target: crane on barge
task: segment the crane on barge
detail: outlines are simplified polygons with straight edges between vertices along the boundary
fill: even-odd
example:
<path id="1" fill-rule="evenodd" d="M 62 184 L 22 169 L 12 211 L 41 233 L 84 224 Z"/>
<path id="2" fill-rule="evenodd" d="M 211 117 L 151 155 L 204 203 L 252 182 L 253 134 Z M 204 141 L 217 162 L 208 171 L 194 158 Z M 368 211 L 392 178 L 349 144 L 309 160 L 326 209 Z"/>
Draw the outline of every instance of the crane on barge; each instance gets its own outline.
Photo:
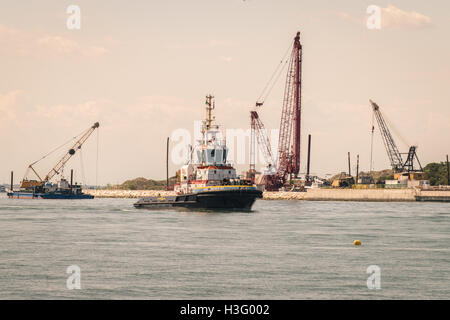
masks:
<path id="1" fill-rule="evenodd" d="M 302 46 L 300 40 L 300 32 L 297 32 L 293 43 L 289 63 L 286 59 L 287 70 L 280 126 L 277 159 L 273 158 L 269 139 L 265 133 L 265 128 L 256 110 L 251 111 L 250 115 L 251 121 L 251 131 L 250 176 L 255 175 L 255 145 L 256 139 L 263 156 L 266 163 L 271 169 L 263 175 L 262 182 L 265 186 L 266 190 L 273 191 L 277 190 L 284 186 L 288 180 L 297 177 L 300 169 L 300 150 L 301 128 L 301 91 L 302 81 L 301 77 L 302 65 Z M 254 109 L 257 109 L 263 105 L 265 101 L 257 101 Z M 278 72 L 278 67 L 277 69 L 269 82 L 273 79 L 274 75 Z M 284 67 L 281 67 L 278 76 L 280 75 Z M 281 63 L 283 64 L 284 57 Z"/>
<path id="2" fill-rule="evenodd" d="M 52 179 L 56 175 L 61 173 L 65 165 L 76 152 L 77 150 L 81 150 L 81 147 L 95 130 L 95 129 L 99 128 L 99 123 L 97 122 L 92 125 L 92 126 L 82 133 L 81 137 L 74 144 L 56 164 L 46 175 L 43 179 L 41 177 L 34 168 L 34 165 L 42 160 L 55 151 L 59 148 L 49 153 L 40 159 L 34 162 L 29 165 L 26 173 L 24 178 L 21 183 L 21 188 L 29 189 L 30 188 L 40 187 L 44 185 Z M 39 180 L 30 180 L 26 179 L 27 175 L 30 170 L 34 173 Z"/>

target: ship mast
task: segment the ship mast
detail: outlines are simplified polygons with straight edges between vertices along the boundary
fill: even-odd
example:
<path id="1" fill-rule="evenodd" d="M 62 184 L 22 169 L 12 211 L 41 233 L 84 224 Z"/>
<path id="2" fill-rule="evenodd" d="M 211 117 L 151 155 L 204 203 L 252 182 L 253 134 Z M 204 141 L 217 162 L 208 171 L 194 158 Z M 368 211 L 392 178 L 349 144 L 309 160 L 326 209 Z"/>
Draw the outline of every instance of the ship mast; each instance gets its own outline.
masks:
<path id="1" fill-rule="evenodd" d="M 214 96 L 210 95 L 207 95 L 205 105 L 206 103 L 206 118 L 204 121 L 204 126 L 203 128 L 204 132 L 209 131 L 211 128 L 212 122 L 213 122 L 215 117 L 212 116 L 212 110 L 216 109 L 215 108 Z"/>

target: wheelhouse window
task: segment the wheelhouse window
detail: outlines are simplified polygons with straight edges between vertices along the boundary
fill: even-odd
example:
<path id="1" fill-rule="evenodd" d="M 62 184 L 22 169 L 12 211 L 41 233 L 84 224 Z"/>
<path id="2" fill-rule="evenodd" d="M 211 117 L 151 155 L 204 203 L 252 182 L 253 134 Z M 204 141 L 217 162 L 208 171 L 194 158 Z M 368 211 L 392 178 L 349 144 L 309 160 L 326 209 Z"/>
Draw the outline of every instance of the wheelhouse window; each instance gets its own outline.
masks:
<path id="1" fill-rule="evenodd" d="M 204 150 L 207 157 L 206 160 L 208 164 L 213 164 L 215 161 L 215 149 L 208 149 Z"/>
<path id="2" fill-rule="evenodd" d="M 223 150 L 221 149 L 217 149 L 216 152 L 215 162 L 219 164 L 223 164 L 224 163 L 223 160 Z"/>

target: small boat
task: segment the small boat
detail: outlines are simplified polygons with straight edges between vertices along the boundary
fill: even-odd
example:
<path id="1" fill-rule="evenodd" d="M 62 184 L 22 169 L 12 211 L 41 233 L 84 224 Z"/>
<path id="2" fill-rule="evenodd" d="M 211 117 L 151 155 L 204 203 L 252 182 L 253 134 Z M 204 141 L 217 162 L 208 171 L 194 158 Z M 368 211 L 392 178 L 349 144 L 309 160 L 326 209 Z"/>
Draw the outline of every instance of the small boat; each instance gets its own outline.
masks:
<path id="1" fill-rule="evenodd" d="M 174 186 L 175 196 L 165 197 L 144 197 L 133 205 L 137 208 L 161 208 L 168 207 L 175 208 L 223 210 L 241 210 L 250 211 L 256 199 L 262 198 L 262 192 L 249 180 L 239 178 L 236 173 L 236 169 L 227 161 L 228 150 L 225 140 L 221 140 L 219 126 L 213 124 L 212 110 L 215 108 L 212 96 L 206 96 L 206 112 L 207 116 L 202 125 L 202 139 L 195 147 L 190 149 L 190 158 L 187 164 L 181 167 L 178 174 L 178 183 Z"/>
<path id="2" fill-rule="evenodd" d="M 47 183 L 41 186 L 36 186 L 32 188 L 26 188 L 16 191 L 8 192 L 7 196 L 12 199 L 92 199 L 95 197 L 88 194 L 84 194 L 82 191 L 81 185 L 75 184 L 71 185 L 66 179 L 62 178 L 57 184 Z"/>

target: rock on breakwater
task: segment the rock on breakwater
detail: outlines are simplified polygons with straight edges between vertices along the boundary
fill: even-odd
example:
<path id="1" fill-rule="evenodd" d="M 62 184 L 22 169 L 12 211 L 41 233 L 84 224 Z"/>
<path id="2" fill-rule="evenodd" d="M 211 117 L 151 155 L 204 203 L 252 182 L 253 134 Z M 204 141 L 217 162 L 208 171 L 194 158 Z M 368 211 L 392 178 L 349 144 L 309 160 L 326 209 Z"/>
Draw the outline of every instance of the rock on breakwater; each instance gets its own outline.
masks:
<path id="1" fill-rule="evenodd" d="M 83 189 L 84 193 L 92 195 L 97 198 L 136 198 L 158 196 L 164 197 L 167 196 L 174 196 L 176 192 L 172 191 L 150 190 L 84 190 Z"/>
<path id="2" fill-rule="evenodd" d="M 310 189 L 306 192 L 271 192 L 265 191 L 263 194 L 263 200 L 299 200 L 322 201 L 416 201 L 415 196 L 450 197 L 450 191 L 427 191 L 415 189 Z M 84 190 L 85 193 L 90 194 L 97 198 L 137 198 L 155 196 L 163 197 L 176 195 L 174 191 L 148 190 Z"/>

